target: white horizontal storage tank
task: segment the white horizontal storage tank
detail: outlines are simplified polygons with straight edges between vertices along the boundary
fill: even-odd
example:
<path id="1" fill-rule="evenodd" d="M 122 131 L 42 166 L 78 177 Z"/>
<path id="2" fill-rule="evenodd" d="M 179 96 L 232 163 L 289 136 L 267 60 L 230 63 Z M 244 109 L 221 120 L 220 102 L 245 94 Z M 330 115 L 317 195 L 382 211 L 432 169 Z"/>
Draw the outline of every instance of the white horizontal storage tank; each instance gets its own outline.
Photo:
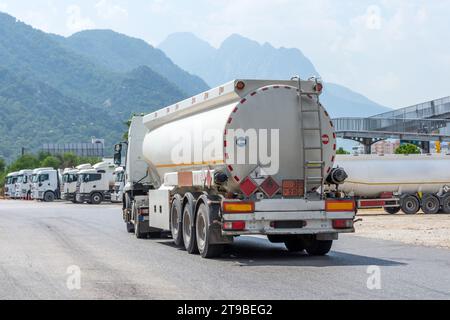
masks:
<path id="1" fill-rule="evenodd" d="M 390 192 L 397 194 L 414 194 L 419 192 L 426 193 L 438 193 L 444 186 L 450 186 L 450 155 L 372 155 L 344 156 L 338 155 L 335 166 L 342 167 L 346 172 L 349 175 L 344 184 L 339 186 L 339 189 L 347 194 L 359 197 L 372 198 L 379 197 L 381 193 Z"/>
<path id="2" fill-rule="evenodd" d="M 264 168 L 265 160 L 258 156 L 257 161 L 248 161 L 250 150 L 254 150 L 251 145 L 249 132 L 253 129 L 260 133 L 267 129 L 268 152 L 257 146 L 258 154 L 270 154 L 273 140 L 278 138 L 272 133 L 278 130 L 279 140 L 279 148 L 274 155 L 270 155 L 278 164 L 271 163 L 271 168 L 278 167 L 278 172 L 269 174 L 281 185 L 283 179 L 304 179 L 302 131 L 305 132 L 306 148 L 319 148 L 304 150 L 309 153 L 308 160 L 321 160 L 320 147 L 323 151 L 325 177 L 334 165 L 336 142 L 333 125 L 327 111 L 320 105 L 320 125 L 324 139 L 308 130 L 319 126 L 318 112 L 301 113 L 297 93 L 298 81 L 279 81 L 237 80 L 195 97 L 146 116 L 143 121 L 148 130 L 143 147 L 143 155 L 150 166 L 156 172 L 162 182 L 165 173 L 202 170 L 225 170 L 231 178 L 227 187 L 231 191 L 238 190 L 239 183 L 259 166 Z M 318 108 L 316 97 L 304 95 L 302 101 L 304 110 Z M 246 162 L 239 164 L 230 156 L 233 150 L 247 154 Z M 302 81 L 302 91 L 313 92 L 314 81 Z M 244 129 L 231 140 L 230 133 L 239 129 Z M 302 116 L 309 118 L 304 118 L 305 130 L 302 129 Z M 181 150 L 191 150 L 191 154 L 187 154 Z M 238 89 L 243 84 L 246 88 Z"/>

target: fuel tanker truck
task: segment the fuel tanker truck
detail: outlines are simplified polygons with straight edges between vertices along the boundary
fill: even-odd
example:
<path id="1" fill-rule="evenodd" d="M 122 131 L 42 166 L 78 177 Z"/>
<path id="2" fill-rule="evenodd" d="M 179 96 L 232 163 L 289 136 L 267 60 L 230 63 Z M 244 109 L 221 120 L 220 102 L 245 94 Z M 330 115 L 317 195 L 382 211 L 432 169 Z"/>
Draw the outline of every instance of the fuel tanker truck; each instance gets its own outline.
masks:
<path id="1" fill-rule="evenodd" d="M 191 254 L 200 253 L 203 258 L 219 257 L 225 245 L 232 243 L 235 237 L 247 235 L 266 235 L 272 243 L 284 243 L 289 251 L 296 252 L 305 250 L 311 255 L 324 255 L 329 252 L 339 233 L 354 233 L 355 204 L 353 199 L 339 198 L 332 194 L 325 194 L 323 185 L 333 170 L 336 151 L 336 137 L 332 121 L 319 100 L 323 87 L 321 82 L 313 78 L 306 82 L 297 77 L 288 81 L 236 80 L 145 116 L 136 116 L 131 120 L 128 143 L 115 145 L 115 163 L 119 166 L 123 147 L 127 146 L 125 183 L 123 202 L 123 217 L 128 231 L 140 238 L 170 233 L 175 244 Z"/>
<path id="2" fill-rule="evenodd" d="M 360 155 L 356 156 L 337 156 L 336 166 L 344 170 L 348 176 L 344 183 L 338 186 L 339 190 L 348 196 L 355 197 L 358 208 L 384 208 L 386 212 L 393 214 L 397 213 L 401 210 L 407 214 L 416 214 L 421 208 L 425 214 L 435 214 L 439 212 L 450 213 L 450 155 Z"/>

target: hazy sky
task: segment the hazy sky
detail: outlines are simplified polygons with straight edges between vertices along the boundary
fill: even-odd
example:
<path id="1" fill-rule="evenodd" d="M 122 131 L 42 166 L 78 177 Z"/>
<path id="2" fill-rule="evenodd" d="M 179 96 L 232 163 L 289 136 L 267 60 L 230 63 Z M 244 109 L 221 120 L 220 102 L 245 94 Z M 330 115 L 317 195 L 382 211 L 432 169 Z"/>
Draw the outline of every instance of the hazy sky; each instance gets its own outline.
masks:
<path id="1" fill-rule="evenodd" d="M 301 49 L 312 61 L 325 80 L 342 84 L 362 93 L 380 103 L 393 107 L 400 107 L 450 95 L 450 0 L 279 0 L 71 0 L 0 0 L 0 10 L 11 14 L 23 21 L 45 31 L 65 35 L 69 35 L 80 30 L 92 28 L 107 28 L 143 39 L 156 46 L 170 33 L 181 31 L 190 31 L 217 46 L 231 33 L 238 33 L 261 42 L 269 42 L 275 46 L 294 47 Z"/>

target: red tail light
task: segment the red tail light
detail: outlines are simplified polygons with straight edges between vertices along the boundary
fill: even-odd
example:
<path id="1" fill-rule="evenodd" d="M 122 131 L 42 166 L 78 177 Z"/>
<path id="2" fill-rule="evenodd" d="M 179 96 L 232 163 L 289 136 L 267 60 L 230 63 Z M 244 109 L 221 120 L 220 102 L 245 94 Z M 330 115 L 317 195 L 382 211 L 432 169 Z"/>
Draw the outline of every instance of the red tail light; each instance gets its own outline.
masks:
<path id="1" fill-rule="evenodd" d="M 315 90 L 316 91 L 320 93 L 321 91 L 322 93 L 323 88 L 323 84 L 321 83 L 317 83 L 314 88 Z"/>
<path id="2" fill-rule="evenodd" d="M 343 220 L 333 220 L 333 228 L 336 229 L 349 229 L 353 228 L 353 220 L 345 219 L 346 220 L 342 219 Z"/>
<path id="3" fill-rule="evenodd" d="M 232 222 L 224 222 L 223 227 L 224 230 L 229 231 L 240 231 L 245 230 L 246 223 L 243 221 L 234 221 Z"/>

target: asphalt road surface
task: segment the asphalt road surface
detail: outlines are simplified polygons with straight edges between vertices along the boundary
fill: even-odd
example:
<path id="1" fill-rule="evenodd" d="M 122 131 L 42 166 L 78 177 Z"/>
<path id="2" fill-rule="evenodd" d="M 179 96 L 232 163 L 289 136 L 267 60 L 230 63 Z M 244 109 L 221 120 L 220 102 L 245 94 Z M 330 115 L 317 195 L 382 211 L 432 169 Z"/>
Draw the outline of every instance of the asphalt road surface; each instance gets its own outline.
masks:
<path id="1" fill-rule="evenodd" d="M 128 234 L 122 221 L 120 207 L 113 205 L 90 206 L 61 203 L 43 203 L 0 200 L 0 299 L 274 299 L 278 300 L 293 299 L 450 299 L 450 250 L 407 245 L 395 242 L 369 239 L 352 235 L 346 235 L 336 242 L 330 255 L 326 257 L 310 257 L 304 254 L 292 254 L 287 252 L 283 245 L 272 244 L 262 237 L 243 237 L 237 240 L 219 260 L 205 260 L 173 246 L 170 239 L 138 240 L 132 235 Z"/>

